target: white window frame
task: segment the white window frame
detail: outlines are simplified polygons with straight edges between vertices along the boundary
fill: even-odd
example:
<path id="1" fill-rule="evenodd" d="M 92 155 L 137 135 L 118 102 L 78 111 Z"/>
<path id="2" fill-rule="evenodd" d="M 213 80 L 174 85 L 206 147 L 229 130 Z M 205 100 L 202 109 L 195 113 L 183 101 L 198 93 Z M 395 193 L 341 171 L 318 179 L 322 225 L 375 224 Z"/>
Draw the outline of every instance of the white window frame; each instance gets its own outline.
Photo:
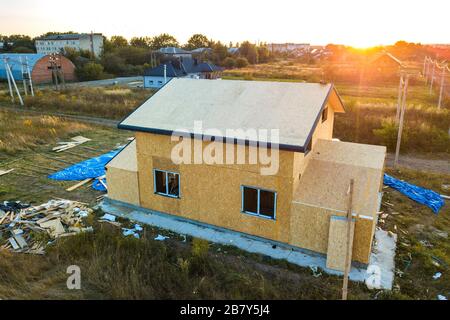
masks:
<path id="1" fill-rule="evenodd" d="M 262 218 L 275 221 L 276 220 L 277 208 L 277 192 L 273 190 L 266 189 L 253 186 L 243 185 L 241 185 L 241 213 L 259 217 Z M 269 217 L 265 215 L 259 213 L 260 211 L 260 193 L 261 191 L 265 191 L 274 193 L 274 213 L 273 217 Z M 257 191 L 257 213 L 244 210 L 244 188 L 246 188 L 253 189 Z"/>
<path id="2" fill-rule="evenodd" d="M 180 174 L 177 172 L 159 169 L 153 169 L 154 187 L 154 193 L 160 195 L 176 199 L 181 198 L 181 191 L 180 178 Z M 169 191 L 168 174 L 174 174 L 178 176 L 178 196 L 170 194 L 169 195 Z M 156 171 L 163 172 L 165 175 L 166 187 L 166 191 L 165 193 L 159 192 L 157 191 L 156 184 Z"/>

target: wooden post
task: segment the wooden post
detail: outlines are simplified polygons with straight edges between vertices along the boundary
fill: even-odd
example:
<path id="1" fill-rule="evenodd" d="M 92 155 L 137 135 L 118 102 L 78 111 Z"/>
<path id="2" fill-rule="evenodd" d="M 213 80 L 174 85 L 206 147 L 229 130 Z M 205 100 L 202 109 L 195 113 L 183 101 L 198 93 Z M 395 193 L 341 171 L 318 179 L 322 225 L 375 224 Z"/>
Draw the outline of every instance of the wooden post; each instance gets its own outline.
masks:
<path id="1" fill-rule="evenodd" d="M 409 75 L 406 75 L 405 85 L 404 86 L 403 93 L 401 110 L 400 115 L 399 125 L 397 141 L 396 148 L 394 163 L 394 168 L 396 169 L 398 164 L 398 160 L 400 147 L 401 143 L 401 138 L 403 129 L 404 115 L 406 107 L 406 99 L 408 84 L 409 79 Z"/>
<path id="2" fill-rule="evenodd" d="M 347 243 L 344 274 L 342 293 L 342 300 L 347 300 L 348 290 L 348 279 L 351 268 L 351 264 L 352 254 L 351 250 L 352 246 L 352 233 L 351 235 L 352 227 L 352 215 L 353 197 L 354 183 L 354 179 L 350 180 L 349 190 L 348 194 L 349 194 L 348 200 L 347 211 Z"/>

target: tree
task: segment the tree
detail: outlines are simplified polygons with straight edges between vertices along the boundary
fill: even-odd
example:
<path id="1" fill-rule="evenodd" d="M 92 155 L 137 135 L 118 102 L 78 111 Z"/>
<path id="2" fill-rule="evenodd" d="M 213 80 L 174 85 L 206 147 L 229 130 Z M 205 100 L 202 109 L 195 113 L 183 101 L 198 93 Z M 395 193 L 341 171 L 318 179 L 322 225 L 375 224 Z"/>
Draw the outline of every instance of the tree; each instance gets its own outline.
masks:
<path id="1" fill-rule="evenodd" d="M 223 66 L 230 69 L 235 67 L 236 66 L 236 62 L 235 59 L 231 58 L 232 57 L 229 57 L 225 58 L 222 64 L 223 64 Z"/>
<path id="2" fill-rule="evenodd" d="M 239 52 L 241 56 L 246 58 L 249 63 L 253 64 L 258 63 L 258 52 L 255 45 L 249 42 L 250 41 L 245 41 L 241 44 Z"/>
<path id="3" fill-rule="evenodd" d="M 266 46 L 261 46 L 257 47 L 258 58 L 258 62 L 261 63 L 265 63 L 269 61 L 270 59 L 270 52 Z"/>
<path id="4" fill-rule="evenodd" d="M 242 68 L 248 66 L 249 62 L 248 61 L 245 57 L 240 57 L 236 59 L 236 65 L 238 68 Z"/>
<path id="5" fill-rule="evenodd" d="M 113 36 L 112 36 L 110 41 L 112 45 L 113 48 L 127 47 L 128 46 L 128 42 L 124 37 L 117 35 Z"/>
<path id="6" fill-rule="evenodd" d="M 12 43 L 12 45 L 7 47 L 8 50 L 15 52 L 25 52 L 25 51 L 29 52 L 31 51 L 24 49 L 27 48 L 33 51 L 30 52 L 35 52 L 35 49 L 34 42 L 29 36 L 25 35 L 19 35 L 15 34 L 17 35 L 11 35 L 7 37 L 5 37 L 4 42 L 8 43 Z M 14 50 L 20 47 L 19 51 Z"/>
<path id="7" fill-rule="evenodd" d="M 76 73 L 78 78 L 83 81 L 94 80 L 98 80 L 103 78 L 104 74 L 103 70 L 104 70 L 103 66 L 100 64 L 93 62 L 88 62 L 82 67 L 76 69 Z"/>
<path id="8" fill-rule="evenodd" d="M 210 42 L 206 36 L 202 34 L 195 34 L 190 37 L 185 46 L 185 49 L 190 50 L 196 49 L 199 48 L 204 48 L 209 47 Z"/>
<path id="9" fill-rule="evenodd" d="M 210 58 L 215 64 L 221 64 L 222 61 L 229 55 L 228 52 L 228 48 L 219 41 L 212 45 L 212 54 Z"/>
<path id="10" fill-rule="evenodd" d="M 135 47 L 144 48 L 150 48 L 151 43 L 152 39 L 149 37 L 132 37 L 130 41 L 130 45 Z"/>
<path id="11" fill-rule="evenodd" d="M 164 47 L 177 47 L 180 45 L 179 44 L 175 37 L 166 33 L 164 33 L 154 37 L 151 41 L 151 45 L 150 46 L 153 50 L 157 50 Z"/>

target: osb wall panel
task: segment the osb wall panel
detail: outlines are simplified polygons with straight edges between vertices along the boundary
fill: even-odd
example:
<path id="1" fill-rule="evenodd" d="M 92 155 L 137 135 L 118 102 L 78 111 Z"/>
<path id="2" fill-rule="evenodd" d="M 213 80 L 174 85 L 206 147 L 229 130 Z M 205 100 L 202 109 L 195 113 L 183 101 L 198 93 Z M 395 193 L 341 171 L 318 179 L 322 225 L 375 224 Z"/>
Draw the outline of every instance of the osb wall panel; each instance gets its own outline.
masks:
<path id="1" fill-rule="evenodd" d="M 346 218 L 342 217 L 332 216 L 330 221 L 330 225 L 328 241 L 327 259 L 326 264 L 327 268 L 341 271 L 345 271 L 345 264 L 347 252 L 348 238 L 350 242 L 350 251 L 352 250 L 353 244 L 354 233 L 355 225 L 355 219 L 352 219 L 350 227 L 350 238 L 348 232 L 348 222 Z"/>
<path id="2" fill-rule="evenodd" d="M 346 212 L 338 212 L 330 209 L 311 206 L 299 203 L 292 203 L 290 244 L 326 254 L 328 249 L 328 244 L 330 224 L 330 216 L 346 216 Z M 353 260 L 364 263 L 368 263 L 371 250 L 373 235 L 373 225 L 376 221 L 357 217 L 355 222 L 354 243 L 352 252 Z"/>
<path id="3" fill-rule="evenodd" d="M 180 141 L 171 141 L 171 136 L 139 132 L 136 132 L 137 154 L 155 156 L 171 159 L 172 150 Z M 238 160 L 237 159 L 238 148 L 244 148 L 245 152 L 245 156 L 247 160 L 245 164 L 237 164 L 233 160 L 233 164 L 213 164 L 216 166 L 225 167 L 242 171 L 248 171 L 260 174 L 262 168 L 267 168 L 268 165 L 258 163 L 256 164 L 248 164 L 249 155 L 254 151 L 259 152 L 257 148 L 253 147 L 225 143 L 221 145 L 223 154 L 225 156 L 227 147 L 231 150 L 232 148 L 234 155 L 234 160 Z M 274 175 L 288 177 L 292 178 L 293 173 L 294 159 L 294 152 L 279 150 L 279 171 Z M 187 138 L 190 143 L 192 152 L 190 158 L 192 163 L 194 163 L 194 156 L 195 140 L 198 144 L 199 140 Z M 202 151 L 211 143 L 202 141 Z"/>
<path id="4" fill-rule="evenodd" d="M 326 121 L 322 122 L 321 115 L 319 116 L 320 118 L 317 125 L 316 129 L 313 134 L 312 139 L 312 144 L 313 148 L 318 139 L 331 140 L 333 136 L 333 132 L 334 118 L 335 113 L 333 109 L 330 104 L 327 104 L 328 112 L 328 116 Z"/>
<path id="5" fill-rule="evenodd" d="M 138 177 L 137 172 L 130 171 L 109 167 L 106 171 L 106 178 L 108 185 L 108 197 L 112 199 L 121 201 L 129 203 L 136 205 L 140 205 L 139 196 L 139 188 Z"/>
<path id="6" fill-rule="evenodd" d="M 287 176 L 278 175 L 270 176 L 263 176 L 253 167 L 248 166 L 230 165 L 184 164 L 175 165 L 171 162 L 170 157 L 171 148 L 167 140 L 171 137 L 151 135 L 151 138 L 137 133 L 137 146 L 140 192 L 141 206 L 218 226 L 283 242 L 289 242 L 290 207 L 293 193 L 292 184 L 292 172 Z M 276 220 L 270 220 L 241 213 L 241 185 L 247 185 L 277 191 L 277 201 Z M 180 173 L 180 179 L 181 195 L 180 199 L 169 198 L 154 193 L 153 168 L 175 171 Z M 280 161 L 287 161 L 285 153 Z"/>

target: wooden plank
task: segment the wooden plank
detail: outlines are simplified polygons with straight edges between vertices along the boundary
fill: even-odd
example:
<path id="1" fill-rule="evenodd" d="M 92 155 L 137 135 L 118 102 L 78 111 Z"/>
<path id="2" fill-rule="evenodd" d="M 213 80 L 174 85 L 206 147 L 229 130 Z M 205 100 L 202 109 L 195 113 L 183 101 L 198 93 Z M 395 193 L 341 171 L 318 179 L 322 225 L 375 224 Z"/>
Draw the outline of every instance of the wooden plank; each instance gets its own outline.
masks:
<path id="1" fill-rule="evenodd" d="M 345 265 L 347 245 L 347 230 L 348 222 L 346 217 L 340 216 L 331 216 L 330 219 L 327 256 L 326 265 L 327 268 L 340 271 L 345 271 Z M 355 225 L 355 219 L 353 219 L 352 224 L 353 231 Z"/>
<path id="2" fill-rule="evenodd" d="M 0 176 L 5 175 L 13 171 L 15 169 L 11 169 L 4 171 L 5 170 L 0 170 Z"/>
<path id="3" fill-rule="evenodd" d="M 90 178 L 86 179 L 66 189 L 66 191 L 72 191 L 88 183 L 93 180 L 93 178 Z"/>
<path id="4" fill-rule="evenodd" d="M 348 286 L 348 277 L 350 272 L 351 266 L 353 239 L 354 226 L 352 227 L 352 217 L 353 203 L 354 183 L 354 179 L 351 178 L 349 188 L 348 206 L 347 213 L 347 244 L 345 264 L 344 278 L 343 283 L 342 296 L 342 300 L 347 300 Z"/>

